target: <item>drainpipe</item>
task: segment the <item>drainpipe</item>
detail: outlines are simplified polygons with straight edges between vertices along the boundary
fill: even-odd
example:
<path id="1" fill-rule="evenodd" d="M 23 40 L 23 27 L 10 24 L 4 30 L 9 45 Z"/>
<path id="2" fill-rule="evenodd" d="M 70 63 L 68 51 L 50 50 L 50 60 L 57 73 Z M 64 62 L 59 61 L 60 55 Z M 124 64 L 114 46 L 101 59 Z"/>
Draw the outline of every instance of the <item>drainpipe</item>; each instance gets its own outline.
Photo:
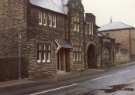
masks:
<path id="1" fill-rule="evenodd" d="M 130 62 L 132 58 L 131 59 L 132 55 L 132 40 L 131 33 L 131 29 L 129 29 L 129 50 Z"/>
<path id="2" fill-rule="evenodd" d="M 84 69 L 88 68 L 87 67 L 86 56 L 87 51 L 86 53 L 86 44 L 85 33 L 86 31 L 85 26 L 86 24 L 84 19 L 83 22 L 83 44 L 84 48 L 83 46 L 84 52 Z"/>
<path id="3" fill-rule="evenodd" d="M 21 43 L 22 37 L 21 32 L 18 32 L 18 80 L 21 80 L 22 79 L 21 68 L 22 63 L 21 56 L 22 58 L 21 53 L 22 55 L 21 48 Z"/>

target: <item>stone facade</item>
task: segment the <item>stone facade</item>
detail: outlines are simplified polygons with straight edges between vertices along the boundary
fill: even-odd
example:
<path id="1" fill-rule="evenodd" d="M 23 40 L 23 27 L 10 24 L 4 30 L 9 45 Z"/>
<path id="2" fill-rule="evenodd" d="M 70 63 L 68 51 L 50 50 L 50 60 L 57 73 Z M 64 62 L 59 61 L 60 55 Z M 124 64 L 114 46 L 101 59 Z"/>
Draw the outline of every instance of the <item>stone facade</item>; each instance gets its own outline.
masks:
<path id="1" fill-rule="evenodd" d="M 30 4 L 29 8 L 28 17 L 28 32 L 29 30 L 28 36 L 29 40 L 33 40 L 32 41 L 33 48 L 31 48 L 30 59 L 30 67 L 29 71 L 30 75 L 35 76 L 33 77 L 38 77 L 44 74 L 45 76 L 52 77 L 56 75 L 57 71 L 67 72 L 79 70 L 84 70 L 84 29 L 83 31 L 84 25 L 84 10 L 82 6 L 81 8 L 81 12 L 79 7 L 79 10 L 78 7 L 73 8 L 71 5 L 76 2 L 74 0 L 71 2 L 69 2 L 69 11 L 68 15 L 65 15 L 58 13 L 53 12 L 46 9 L 35 6 L 34 6 Z M 48 63 L 37 63 L 37 44 L 41 42 L 42 43 L 47 43 L 51 44 L 51 61 Z M 43 26 L 45 25 L 39 25 L 38 21 L 39 13 L 40 12 L 47 14 L 49 16 L 56 16 L 56 22 L 57 20 L 56 26 L 55 28 L 48 26 L 50 25 Z M 59 43 L 61 40 L 64 44 L 64 46 L 60 46 L 60 49 L 59 47 L 60 43 Z M 77 24 L 78 26 L 79 27 L 75 30 L 73 29 L 75 25 L 73 24 Z M 77 22 L 71 21 L 75 19 L 76 19 L 77 17 L 79 20 L 79 22 Z M 81 1 L 75 6 L 78 6 L 82 5 Z M 70 48 L 66 47 L 67 44 L 70 45 Z M 38 74 L 40 73 L 41 75 Z"/>
<path id="2" fill-rule="evenodd" d="M 97 62 L 98 48 L 99 47 L 98 42 L 99 42 L 96 32 L 96 24 L 95 20 L 96 20 L 94 15 L 90 13 L 86 13 L 85 16 L 85 28 L 84 37 L 85 35 L 84 39 L 85 53 L 85 61 L 87 69 L 88 68 L 92 68 L 90 67 L 95 68 L 97 68 L 98 67 Z"/>
<path id="3" fill-rule="evenodd" d="M 19 60 L 22 60 L 22 62 L 26 61 L 21 59 L 24 59 L 24 55 L 22 53 L 20 57 L 19 54 L 19 46 L 20 44 L 18 40 L 20 35 L 23 38 L 21 39 L 20 39 L 22 43 L 22 48 L 26 40 L 26 7 L 25 3 L 26 4 L 25 0 L 1 0 L 0 3 L 0 23 L 1 21 L 0 30 L 0 59 L 1 69 L 0 74 L 1 78 L 0 80 L 5 80 L 18 78 L 19 72 L 23 71 L 25 73 L 22 73 L 23 76 L 21 77 L 25 77 L 26 76 L 26 72 L 22 70 L 26 70 L 25 66 L 26 67 L 27 67 L 25 63 L 23 64 L 21 64 L 22 69 L 18 70 L 18 66 Z M 5 68 L 7 69 L 4 69 Z"/>
<path id="4" fill-rule="evenodd" d="M 51 72 L 52 76 L 56 73 L 57 68 L 56 64 L 57 60 L 57 55 L 56 51 L 57 49 L 57 45 L 56 40 L 65 40 L 65 31 L 67 31 L 67 27 L 65 27 L 67 24 L 66 16 L 46 10 L 32 5 L 29 6 L 28 19 L 28 38 L 31 44 L 30 43 L 29 63 L 30 63 L 29 70 L 30 75 L 32 75 L 36 73 L 36 77 L 41 76 L 38 74 L 42 74 L 41 71 L 45 74 L 48 75 L 49 72 L 50 74 Z M 47 63 L 37 63 L 37 45 L 40 43 L 47 43 L 51 45 L 51 62 Z M 44 14 L 51 15 L 55 15 L 57 18 L 57 28 L 49 27 L 50 26 L 39 25 L 38 20 L 39 12 L 46 13 Z"/>
<path id="5" fill-rule="evenodd" d="M 114 29 L 110 29 L 106 31 L 100 31 L 101 33 L 111 38 L 115 39 L 116 43 L 116 58 L 115 62 L 118 63 L 125 63 L 131 61 L 135 59 L 134 56 L 135 56 L 135 52 L 133 51 L 135 51 L 134 46 L 135 46 L 135 42 L 134 37 L 135 39 L 134 33 L 135 35 L 135 31 L 134 27 L 130 26 L 129 28 L 124 28 L 124 27 L 120 29 L 118 28 Z"/>
<path id="6" fill-rule="evenodd" d="M 92 68 L 104 67 L 105 64 L 107 64 L 106 57 L 103 61 L 103 55 L 104 57 L 103 51 L 108 51 L 109 57 L 108 59 L 111 60 L 111 64 L 113 64 L 114 56 L 114 40 L 103 36 L 99 37 L 96 32 L 96 27 L 97 27 L 95 22 L 96 20 L 94 15 L 90 13 L 84 13 L 84 8 L 82 4 L 81 0 L 69 0 L 67 5 L 68 9 L 68 13 L 64 14 L 44 8 L 34 5 L 27 0 L 0 0 L 0 22 L 3 23 L 0 27 L 0 50 L 1 48 L 0 55 L 0 62 L 3 69 L 2 64 L 6 64 L 3 66 L 7 66 L 10 68 L 7 70 L 1 69 L 4 74 L 3 80 L 7 80 L 7 76 L 11 75 L 10 79 L 15 79 L 19 77 L 40 78 L 49 78 L 53 79 L 57 78 L 57 74 L 60 72 L 73 72 L 80 71 Z M 8 65 L 12 63 L 12 66 Z M 110 47 L 108 47 L 108 42 L 109 44 Z"/>
<path id="7" fill-rule="evenodd" d="M 101 56 L 100 55 L 101 59 L 100 57 L 101 60 L 101 62 L 100 66 L 103 67 L 111 67 L 115 65 L 115 61 L 114 63 L 115 57 L 115 45 L 116 47 L 115 43 L 115 39 L 110 38 L 105 36 L 101 37 L 100 36 L 101 43 L 98 44 L 101 44 L 101 50 L 99 47 L 99 49 L 101 53 L 100 52 Z"/>
<path id="8" fill-rule="evenodd" d="M 33 77 L 48 77 L 52 77 L 56 76 L 59 72 L 69 72 L 80 71 L 91 68 L 97 68 L 101 66 L 103 63 L 103 65 L 107 64 L 104 59 L 98 60 L 98 58 L 103 58 L 104 55 L 100 53 L 105 50 L 103 49 L 105 48 L 109 48 L 108 53 L 109 58 L 108 61 L 112 60 L 110 61 L 112 62 L 108 62 L 108 64 L 113 64 L 114 62 L 114 41 L 108 38 L 110 45 L 109 43 L 110 48 L 105 45 L 104 37 L 100 38 L 97 36 L 96 29 L 95 17 L 93 14 L 89 13 L 84 14 L 84 8 L 82 4 L 81 0 L 78 1 L 74 0 L 69 0 L 68 5 L 68 14 L 59 14 L 61 13 L 51 11 L 47 9 L 30 4 L 29 6 L 28 13 L 28 38 L 31 44 L 30 43 L 29 64 L 30 62 L 29 69 L 29 74 Z M 37 60 L 37 45 L 40 43 L 49 43 L 51 46 L 51 55 L 50 62 L 42 62 L 38 63 Z M 49 20 L 50 15 L 56 17 L 56 27 L 50 27 L 48 22 L 45 26 L 42 22 L 42 24 L 39 24 L 39 15 L 40 13 L 47 15 L 47 16 Z M 60 42 L 64 42 L 61 45 Z M 100 50 L 101 47 L 105 47 L 101 49 L 101 51 Z"/>
<path id="9" fill-rule="evenodd" d="M 114 31 L 111 33 L 107 34 L 108 36 L 116 39 L 116 43 L 118 48 L 117 47 L 118 51 L 115 52 L 117 52 L 116 57 L 116 63 L 121 63 L 130 61 L 130 57 L 129 46 L 130 48 L 129 43 L 129 34 L 128 30 L 123 31 L 122 29 L 122 31 L 118 30 L 119 31 Z M 123 49 L 126 51 L 124 52 L 118 50 L 121 49 L 121 50 Z M 121 34 L 121 38 L 120 36 Z"/>

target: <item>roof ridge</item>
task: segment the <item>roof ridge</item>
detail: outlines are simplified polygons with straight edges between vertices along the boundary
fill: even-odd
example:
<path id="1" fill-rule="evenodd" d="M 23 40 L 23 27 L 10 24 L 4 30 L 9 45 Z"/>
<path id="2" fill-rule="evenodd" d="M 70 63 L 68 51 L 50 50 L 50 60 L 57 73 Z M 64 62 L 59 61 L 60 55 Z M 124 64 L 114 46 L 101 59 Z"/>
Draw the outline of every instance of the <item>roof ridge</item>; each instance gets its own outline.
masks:
<path id="1" fill-rule="evenodd" d="M 68 2 L 68 0 L 62 1 L 64 0 L 30 0 L 30 3 L 36 6 L 37 6 L 47 9 L 60 13 L 65 14 L 67 14 L 68 10 L 63 9 L 67 6 L 63 6 Z M 57 2 L 58 2 L 58 3 L 57 4 Z"/>
<path id="2" fill-rule="evenodd" d="M 55 0 L 51 0 L 53 4 L 55 4 L 56 7 L 60 9 L 61 9 L 60 6 L 57 5 L 54 1 Z M 60 1 L 61 1 L 62 0 L 60 0 Z"/>
<path id="3" fill-rule="evenodd" d="M 116 21 L 118 22 L 114 22 L 103 25 L 97 30 L 100 31 L 106 31 L 111 30 L 122 29 L 133 28 L 133 26 L 127 24 L 121 21 Z"/>

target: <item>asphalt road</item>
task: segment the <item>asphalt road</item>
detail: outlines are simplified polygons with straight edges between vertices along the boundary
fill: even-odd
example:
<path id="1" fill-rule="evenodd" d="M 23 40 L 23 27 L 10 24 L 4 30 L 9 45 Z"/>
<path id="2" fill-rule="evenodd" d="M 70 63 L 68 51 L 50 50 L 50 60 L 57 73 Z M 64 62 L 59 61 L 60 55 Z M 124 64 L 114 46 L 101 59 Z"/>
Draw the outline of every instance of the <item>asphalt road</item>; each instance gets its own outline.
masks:
<path id="1" fill-rule="evenodd" d="M 82 80 L 74 81 L 60 83 L 56 83 L 55 86 L 51 87 L 47 87 L 48 85 L 46 84 L 38 85 L 34 87 L 20 89 L 14 90 L 8 89 L 10 90 L 0 91 L 0 95 L 135 95 L 135 65 L 128 65 L 130 66 L 125 66 L 121 68 L 107 70 L 102 74 L 97 75 L 99 76 L 87 78 Z"/>

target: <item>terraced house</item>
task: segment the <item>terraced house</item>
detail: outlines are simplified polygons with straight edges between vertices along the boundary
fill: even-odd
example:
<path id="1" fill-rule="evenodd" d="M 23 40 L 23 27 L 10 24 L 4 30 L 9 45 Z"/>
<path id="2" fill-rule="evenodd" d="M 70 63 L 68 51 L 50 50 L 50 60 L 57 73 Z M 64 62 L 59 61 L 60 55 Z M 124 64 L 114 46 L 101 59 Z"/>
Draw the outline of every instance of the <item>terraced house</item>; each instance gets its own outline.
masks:
<path id="1" fill-rule="evenodd" d="M 96 20 L 94 15 L 90 13 L 84 13 L 84 7 L 81 0 L 14 0 L 11 4 L 11 0 L 3 0 L 2 4 L 4 4 L 8 6 L 7 10 L 13 10 L 9 13 L 8 11 L 7 13 L 17 19 L 13 21 L 18 25 L 14 29 L 12 23 L 10 28 L 13 28 L 13 32 L 11 33 L 9 28 L 6 30 L 13 35 L 15 33 L 14 37 L 11 38 L 15 40 L 15 47 L 13 47 L 16 52 L 14 60 L 12 60 L 12 67 L 8 67 L 11 69 L 15 67 L 13 75 L 17 75 L 12 78 L 22 77 L 37 78 L 56 78 L 57 74 L 64 72 L 64 73 L 69 72 L 73 72 L 85 70 L 91 68 L 98 68 L 106 66 L 106 64 L 114 64 L 115 48 L 115 43 L 114 39 L 109 38 L 102 34 L 96 33 L 97 27 L 95 22 Z M 6 75 L 9 75 L 10 70 L 8 70 Z M 19 7 L 14 9 L 13 5 Z M 7 63 L 7 61 L 11 64 L 7 59 L 4 63 Z M 6 45 L 12 46 L 10 42 L 10 44 Z M 7 57 L 5 54 L 5 61 Z M 12 54 L 10 58 L 12 59 Z M 11 78 L 12 76 L 8 77 Z M 10 50 L 10 48 L 7 49 Z M 9 54 L 11 53 L 7 52 Z"/>

